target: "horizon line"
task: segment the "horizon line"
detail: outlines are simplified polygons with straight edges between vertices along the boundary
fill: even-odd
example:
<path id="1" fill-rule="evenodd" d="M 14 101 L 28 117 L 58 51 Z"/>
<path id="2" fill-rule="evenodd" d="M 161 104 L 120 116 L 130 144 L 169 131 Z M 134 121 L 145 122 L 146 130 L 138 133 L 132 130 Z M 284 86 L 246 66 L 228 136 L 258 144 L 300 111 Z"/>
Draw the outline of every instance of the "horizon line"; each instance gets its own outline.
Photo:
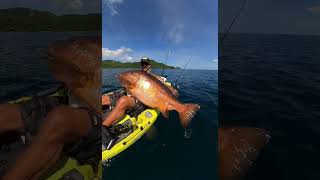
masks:
<path id="1" fill-rule="evenodd" d="M 320 36 L 320 34 L 304 33 L 284 33 L 278 32 L 280 33 L 274 32 L 268 32 L 270 33 L 264 32 L 230 32 L 227 34 L 240 34 L 253 35 L 251 34 L 258 35 L 289 35 L 304 36 Z M 226 32 L 219 32 L 218 30 L 218 35 L 222 34 L 226 34 Z"/>

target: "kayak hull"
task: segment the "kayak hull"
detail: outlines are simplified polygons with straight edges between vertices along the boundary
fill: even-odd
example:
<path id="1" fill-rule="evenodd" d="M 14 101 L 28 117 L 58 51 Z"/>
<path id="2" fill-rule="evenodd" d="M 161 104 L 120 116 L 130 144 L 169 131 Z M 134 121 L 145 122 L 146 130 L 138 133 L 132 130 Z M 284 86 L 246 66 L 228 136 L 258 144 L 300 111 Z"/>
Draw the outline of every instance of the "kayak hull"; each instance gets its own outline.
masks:
<path id="1" fill-rule="evenodd" d="M 135 117 L 131 117 L 128 115 L 119 122 L 116 124 L 121 124 L 129 120 L 133 125 L 133 132 L 129 134 L 126 138 L 123 139 L 115 145 L 109 150 L 106 150 L 102 151 L 102 161 L 106 161 L 117 155 L 122 152 L 128 148 L 132 145 L 144 135 L 156 121 L 159 115 L 159 111 L 154 109 L 148 109 L 144 111 L 136 118 Z"/>
<path id="2" fill-rule="evenodd" d="M 68 178 L 75 179 L 79 178 L 84 180 L 101 179 L 102 177 L 102 162 L 100 159 L 99 164 L 97 169 L 89 164 L 80 164 L 75 158 L 71 157 L 62 157 L 57 163 L 53 165 L 55 167 L 50 168 L 48 171 L 44 173 L 40 179 L 53 180 L 60 179 L 64 179 Z M 25 134 L 18 133 L 14 136 L 17 136 L 10 141 L 4 144 L 6 147 L 10 147 L 8 152 L 4 153 L 0 157 L 0 161 L 10 161 L 14 162 L 18 154 L 25 149 L 27 145 L 23 143 L 21 139 Z M 65 90 L 60 88 L 62 87 L 58 87 L 41 92 L 37 94 L 38 96 L 59 97 L 63 96 Z M 19 104 L 32 99 L 34 96 L 25 96 L 17 99 L 12 100 L 7 103 L 11 104 Z M 0 171 L 0 180 L 2 175 Z M 5 139 L 9 139 L 6 136 Z M 1 140 L 0 143 L 1 146 Z"/>

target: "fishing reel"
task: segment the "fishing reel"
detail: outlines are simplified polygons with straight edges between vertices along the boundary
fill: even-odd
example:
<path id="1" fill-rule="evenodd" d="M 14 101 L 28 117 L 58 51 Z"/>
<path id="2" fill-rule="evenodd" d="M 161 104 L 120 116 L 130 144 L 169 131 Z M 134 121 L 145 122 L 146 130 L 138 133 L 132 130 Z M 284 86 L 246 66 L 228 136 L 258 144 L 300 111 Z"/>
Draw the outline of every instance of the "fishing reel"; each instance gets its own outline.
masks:
<path id="1" fill-rule="evenodd" d="M 178 90 L 179 92 L 180 88 L 181 87 L 177 84 L 179 83 L 174 82 L 176 83 L 172 83 L 174 84 L 172 85 L 174 89 Z"/>

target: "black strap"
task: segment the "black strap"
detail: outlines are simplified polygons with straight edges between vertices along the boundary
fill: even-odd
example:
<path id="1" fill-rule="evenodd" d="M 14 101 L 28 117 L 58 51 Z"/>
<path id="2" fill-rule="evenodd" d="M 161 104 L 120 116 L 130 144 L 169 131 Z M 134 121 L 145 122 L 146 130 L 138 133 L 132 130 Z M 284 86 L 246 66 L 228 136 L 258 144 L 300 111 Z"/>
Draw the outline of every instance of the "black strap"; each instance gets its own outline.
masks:
<path id="1" fill-rule="evenodd" d="M 94 126 L 100 125 L 102 121 L 102 116 L 101 114 L 96 112 L 92 110 L 88 107 L 78 107 L 78 109 L 82 109 L 88 112 L 89 116 L 91 117 L 92 123 Z"/>

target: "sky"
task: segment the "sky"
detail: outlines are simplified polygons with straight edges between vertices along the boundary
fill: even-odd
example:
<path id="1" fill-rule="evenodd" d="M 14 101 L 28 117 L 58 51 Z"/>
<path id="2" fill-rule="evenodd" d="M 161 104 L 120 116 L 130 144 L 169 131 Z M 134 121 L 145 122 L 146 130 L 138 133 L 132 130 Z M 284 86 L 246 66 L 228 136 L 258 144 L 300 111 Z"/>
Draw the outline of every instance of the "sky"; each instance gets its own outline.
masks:
<path id="1" fill-rule="evenodd" d="M 58 14 L 82 14 L 102 12 L 103 16 L 103 58 L 114 59 L 124 61 L 131 61 L 136 60 L 144 56 L 146 56 L 163 62 L 169 49 L 170 53 L 167 64 L 182 67 L 186 64 L 187 59 L 191 56 L 191 62 L 188 68 L 197 69 L 213 69 L 217 68 L 217 32 L 219 26 L 219 32 L 224 32 L 232 21 L 244 0 L 219 0 L 219 16 L 218 13 L 218 0 L 100 0 L 1 0 L 0 4 L 0 8 L 23 7 L 48 11 Z M 320 35 L 320 0 L 247 0 L 247 4 L 241 15 L 232 28 L 230 32 L 255 33 L 298 34 L 305 34 Z"/>
<path id="2" fill-rule="evenodd" d="M 218 61 L 218 43 L 217 39 L 218 23 L 218 4 L 217 0 L 144 0 L 103 0 L 102 9 L 103 29 L 103 59 L 118 60 L 125 62 L 139 61 L 141 57 L 146 56 L 150 58 L 164 63 L 168 53 L 167 64 L 169 65 L 181 67 L 185 66 L 189 58 L 191 59 L 187 69 L 217 69 Z"/>
<path id="3" fill-rule="evenodd" d="M 239 18 L 234 25 L 231 32 L 255 33 L 294 34 L 299 34 L 320 35 L 320 0 L 247 0 L 247 3 Z M 219 0 L 219 32 L 225 32 L 225 31 L 239 9 L 243 0 Z"/>

